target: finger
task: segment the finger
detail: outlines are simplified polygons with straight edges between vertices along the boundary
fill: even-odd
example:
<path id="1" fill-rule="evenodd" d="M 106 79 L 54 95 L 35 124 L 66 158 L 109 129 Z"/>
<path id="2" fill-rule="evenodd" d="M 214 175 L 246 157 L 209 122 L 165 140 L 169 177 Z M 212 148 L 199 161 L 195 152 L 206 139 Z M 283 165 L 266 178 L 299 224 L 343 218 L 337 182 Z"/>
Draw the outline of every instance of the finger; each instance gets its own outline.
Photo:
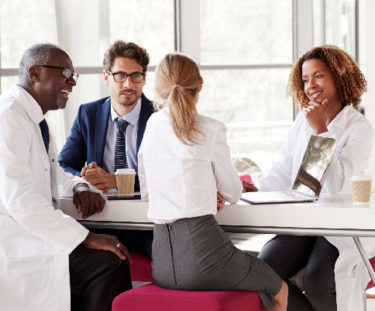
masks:
<path id="1" fill-rule="evenodd" d="M 90 182 L 90 183 L 95 184 L 93 183 L 98 184 L 102 184 L 106 183 L 105 177 L 104 179 L 103 176 L 102 176 L 98 174 L 86 174 L 86 176 Z"/>
<path id="2" fill-rule="evenodd" d="M 91 192 L 87 199 L 88 203 L 87 210 L 87 217 L 89 217 L 95 214 L 96 212 L 96 203 L 94 197 L 96 196 Z"/>
<path id="3" fill-rule="evenodd" d="M 92 193 L 91 197 L 90 198 L 90 203 L 93 208 L 92 207 L 92 211 L 91 209 L 92 215 L 97 213 L 101 212 L 102 208 L 101 207 L 101 200 L 100 202 L 101 197 L 100 195 L 96 193 Z"/>
<path id="4" fill-rule="evenodd" d="M 97 177 L 99 176 L 90 176 L 86 175 L 85 177 L 85 181 L 86 180 L 92 184 L 93 185 L 102 184 L 105 182 L 100 178 Z"/>
<path id="5" fill-rule="evenodd" d="M 328 99 L 327 98 L 322 101 L 322 106 L 326 106 L 328 102 Z"/>
<path id="6" fill-rule="evenodd" d="M 110 248 L 112 249 L 108 249 L 111 251 L 119 257 L 120 259 L 125 260 L 128 258 L 126 256 L 121 249 L 122 244 L 118 242 L 113 246 Z"/>
<path id="7" fill-rule="evenodd" d="M 84 166 L 86 167 L 83 167 L 80 174 L 81 174 L 81 177 L 85 176 L 86 172 L 88 168 L 88 166 Z"/>
<path id="8" fill-rule="evenodd" d="M 92 185 L 96 187 L 98 189 L 104 191 L 102 192 L 107 192 L 109 189 L 106 184 L 101 182 L 102 181 L 98 182 L 91 182 L 89 181 L 91 184 Z"/>
<path id="9" fill-rule="evenodd" d="M 81 213 L 82 211 L 82 203 L 80 199 L 80 195 L 79 194 L 75 194 L 73 198 L 73 201 L 76 206 L 77 213 Z"/>
<path id="10" fill-rule="evenodd" d="M 100 208 L 99 212 L 102 212 L 105 206 L 105 200 L 99 193 L 100 198 L 99 200 Z"/>
<path id="11" fill-rule="evenodd" d="M 82 218 L 86 218 L 88 217 L 88 213 L 87 209 L 89 201 L 88 200 L 88 193 L 91 193 L 88 191 L 83 191 L 79 193 L 79 197 L 81 205 L 82 214 Z"/>
<path id="12" fill-rule="evenodd" d="M 220 212 L 224 207 L 224 204 L 222 202 L 218 202 L 217 206 L 217 210 Z"/>
<path id="13" fill-rule="evenodd" d="M 133 263 L 132 257 L 131 257 L 130 253 L 124 245 L 120 243 L 118 243 L 118 248 L 127 259 L 128 259 L 129 263 Z"/>
<path id="14" fill-rule="evenodd" d="M 91 168 L 87 169 L 87 170 L 85 174 L 87 176 L 91 176 L 89 177 L 93 176 L 97 176 L 99 173 L 98 169 Z"/>
<path id="15" fill-rule="evenodd" d="M 314 107 L 319 107 L 322 105 L 316 102 L 311 102 L 311 106 L 310 104 L 309 107 L 310 109 L 314 109 Z"/>

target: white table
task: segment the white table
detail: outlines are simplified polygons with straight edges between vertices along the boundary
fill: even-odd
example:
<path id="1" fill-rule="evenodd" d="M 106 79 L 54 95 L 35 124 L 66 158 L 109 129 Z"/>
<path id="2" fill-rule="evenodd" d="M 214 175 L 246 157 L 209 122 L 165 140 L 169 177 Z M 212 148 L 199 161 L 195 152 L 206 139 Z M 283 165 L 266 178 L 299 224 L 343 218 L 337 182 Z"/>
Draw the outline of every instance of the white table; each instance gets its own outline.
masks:
<path id="1" fill-rule="evenodd" d="M 375 237 L 375 194 L 368 207 L 357 207 L 352 204 L 351 195 L 337 195 L 333 196 L 321 195 L 321 199 L 317 202 L 311 203 L 299 203 L 250 205 L 241 201 L 236 204 L 227 205 L 216 217 L 217 221 L 225 230 L 233 232 L 266 233 L 298 235 L 345 236 L 353 238 L 372 279 L 375 284 L 375 273 L 370 264 L 360 241 L 359 237 Z M 151 230 L 153 225 L 147 217 L 148 203 L 140 200 L 112 200 L 108 202 L 102 213 L 94 215 L 84 220 L 77 212 L 70 198 L 62 198 L 60 203 L 62 211 L 78 220 L 86 226 L 93 227 L 129 228 Z"/>

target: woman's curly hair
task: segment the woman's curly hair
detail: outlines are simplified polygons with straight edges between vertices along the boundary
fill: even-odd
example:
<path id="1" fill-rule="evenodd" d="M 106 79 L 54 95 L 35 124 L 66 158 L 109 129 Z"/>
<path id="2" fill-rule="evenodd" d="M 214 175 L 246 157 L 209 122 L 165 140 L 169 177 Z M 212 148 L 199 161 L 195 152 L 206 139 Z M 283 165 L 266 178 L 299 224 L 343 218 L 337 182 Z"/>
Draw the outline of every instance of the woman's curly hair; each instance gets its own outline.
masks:
<path id="1" fill-rule="evenodd" d="M 358 105 L 360 103 L 362 94 L 367 90 L 367 81 L 356 63 L 351 57 L 351 56 L 341 49 L 335 46 L 329 45 L 323 45 L 312 49 L 307 52 L 298 59 L 294 65 L 290 74 L 287 89 L 287 93 L 292 96 L 299 104 L 303 108 L 307 106 L 309 101 L 304 91 L 304 84 L 302 78 L 302 66 L 305 61 L 312 59 L 320 59 L 329 68 L 334 78 L 338 95 L 343 106 L 350 104 L 354 106 Z"/>

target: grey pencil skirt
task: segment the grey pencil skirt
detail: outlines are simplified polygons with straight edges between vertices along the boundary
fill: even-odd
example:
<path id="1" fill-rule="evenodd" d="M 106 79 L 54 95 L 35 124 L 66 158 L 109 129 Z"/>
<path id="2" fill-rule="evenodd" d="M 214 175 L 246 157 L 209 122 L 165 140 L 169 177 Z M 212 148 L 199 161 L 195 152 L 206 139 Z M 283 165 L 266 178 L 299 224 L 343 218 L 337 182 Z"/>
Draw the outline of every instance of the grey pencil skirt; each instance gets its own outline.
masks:
<path id="1" fill-rule="evenodd" d="M 266 263 L 259 259 L 243 252 L 235 247 L 215 220 L 212 214 L 198 217 L 181 219 L 169 224 L 154 224 L 154 237 L 152 249 L 152 255 L 153 279 L 161 286 L 168 289 L 191 290 L 240 290 L 257 291 L 267 310 L 272 309 L 275 304 L 274 297 L 281 288 L 281 278 Z"/>

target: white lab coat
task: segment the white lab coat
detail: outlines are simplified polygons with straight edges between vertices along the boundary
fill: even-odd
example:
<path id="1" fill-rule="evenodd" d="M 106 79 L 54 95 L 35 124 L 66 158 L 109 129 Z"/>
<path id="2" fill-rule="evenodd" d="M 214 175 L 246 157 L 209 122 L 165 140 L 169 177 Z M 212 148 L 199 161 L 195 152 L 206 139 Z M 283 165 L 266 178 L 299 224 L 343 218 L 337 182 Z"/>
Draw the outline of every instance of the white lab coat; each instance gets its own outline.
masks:
<path id="1" fill-rule="evenodd" d="M 334 138 L 338 141 L 334 157 L 328 169 L 322 192 L 328 193 L 351 192 L 350 179 L 353 173 L 359 172 L 369 167 L 369 160 L 373 142 L 373 130 L 369 121 L 351 106 L 346 106 L 328 126 L 328 136 Z M 363 310 L 363 292 L 370 278 L 352 239 L 339 237 L 326 237 L 327 240 L 338 248 L 339 254 L 335 267 L 335 275 L 338 311 Z M 277 160 L 267 175 L 259 181 L 259 190 L 264 191 L 291 189 L 308 143 L 310 136 L 314 134 L 303 113 L 299 113 Z M 375 239 L 360 238 L 370 258 L 375 256 Z"/>
<path id="2" fill-rule="evenodd" d="M 34 311 L 49 310 L 70 311 L 69 254 L 87 237 L 88 231 L 73 219 L 53 207 L 58 205 L 58 191 L 70 190 L 60 195 L 72 195 L 71 190 L 74 184 L 83 180 L 62 171 L 57 162 L 56 149 L 53 143 L 49 143 L 49 157 L 46 152 L 38 123 L 44 118 L 41 108 L 33 98 L 23 89 L 14 85 L 8 92 L 0 97 L 0 284 L 0 310 L 14 311 L 23 310 Z"/>

